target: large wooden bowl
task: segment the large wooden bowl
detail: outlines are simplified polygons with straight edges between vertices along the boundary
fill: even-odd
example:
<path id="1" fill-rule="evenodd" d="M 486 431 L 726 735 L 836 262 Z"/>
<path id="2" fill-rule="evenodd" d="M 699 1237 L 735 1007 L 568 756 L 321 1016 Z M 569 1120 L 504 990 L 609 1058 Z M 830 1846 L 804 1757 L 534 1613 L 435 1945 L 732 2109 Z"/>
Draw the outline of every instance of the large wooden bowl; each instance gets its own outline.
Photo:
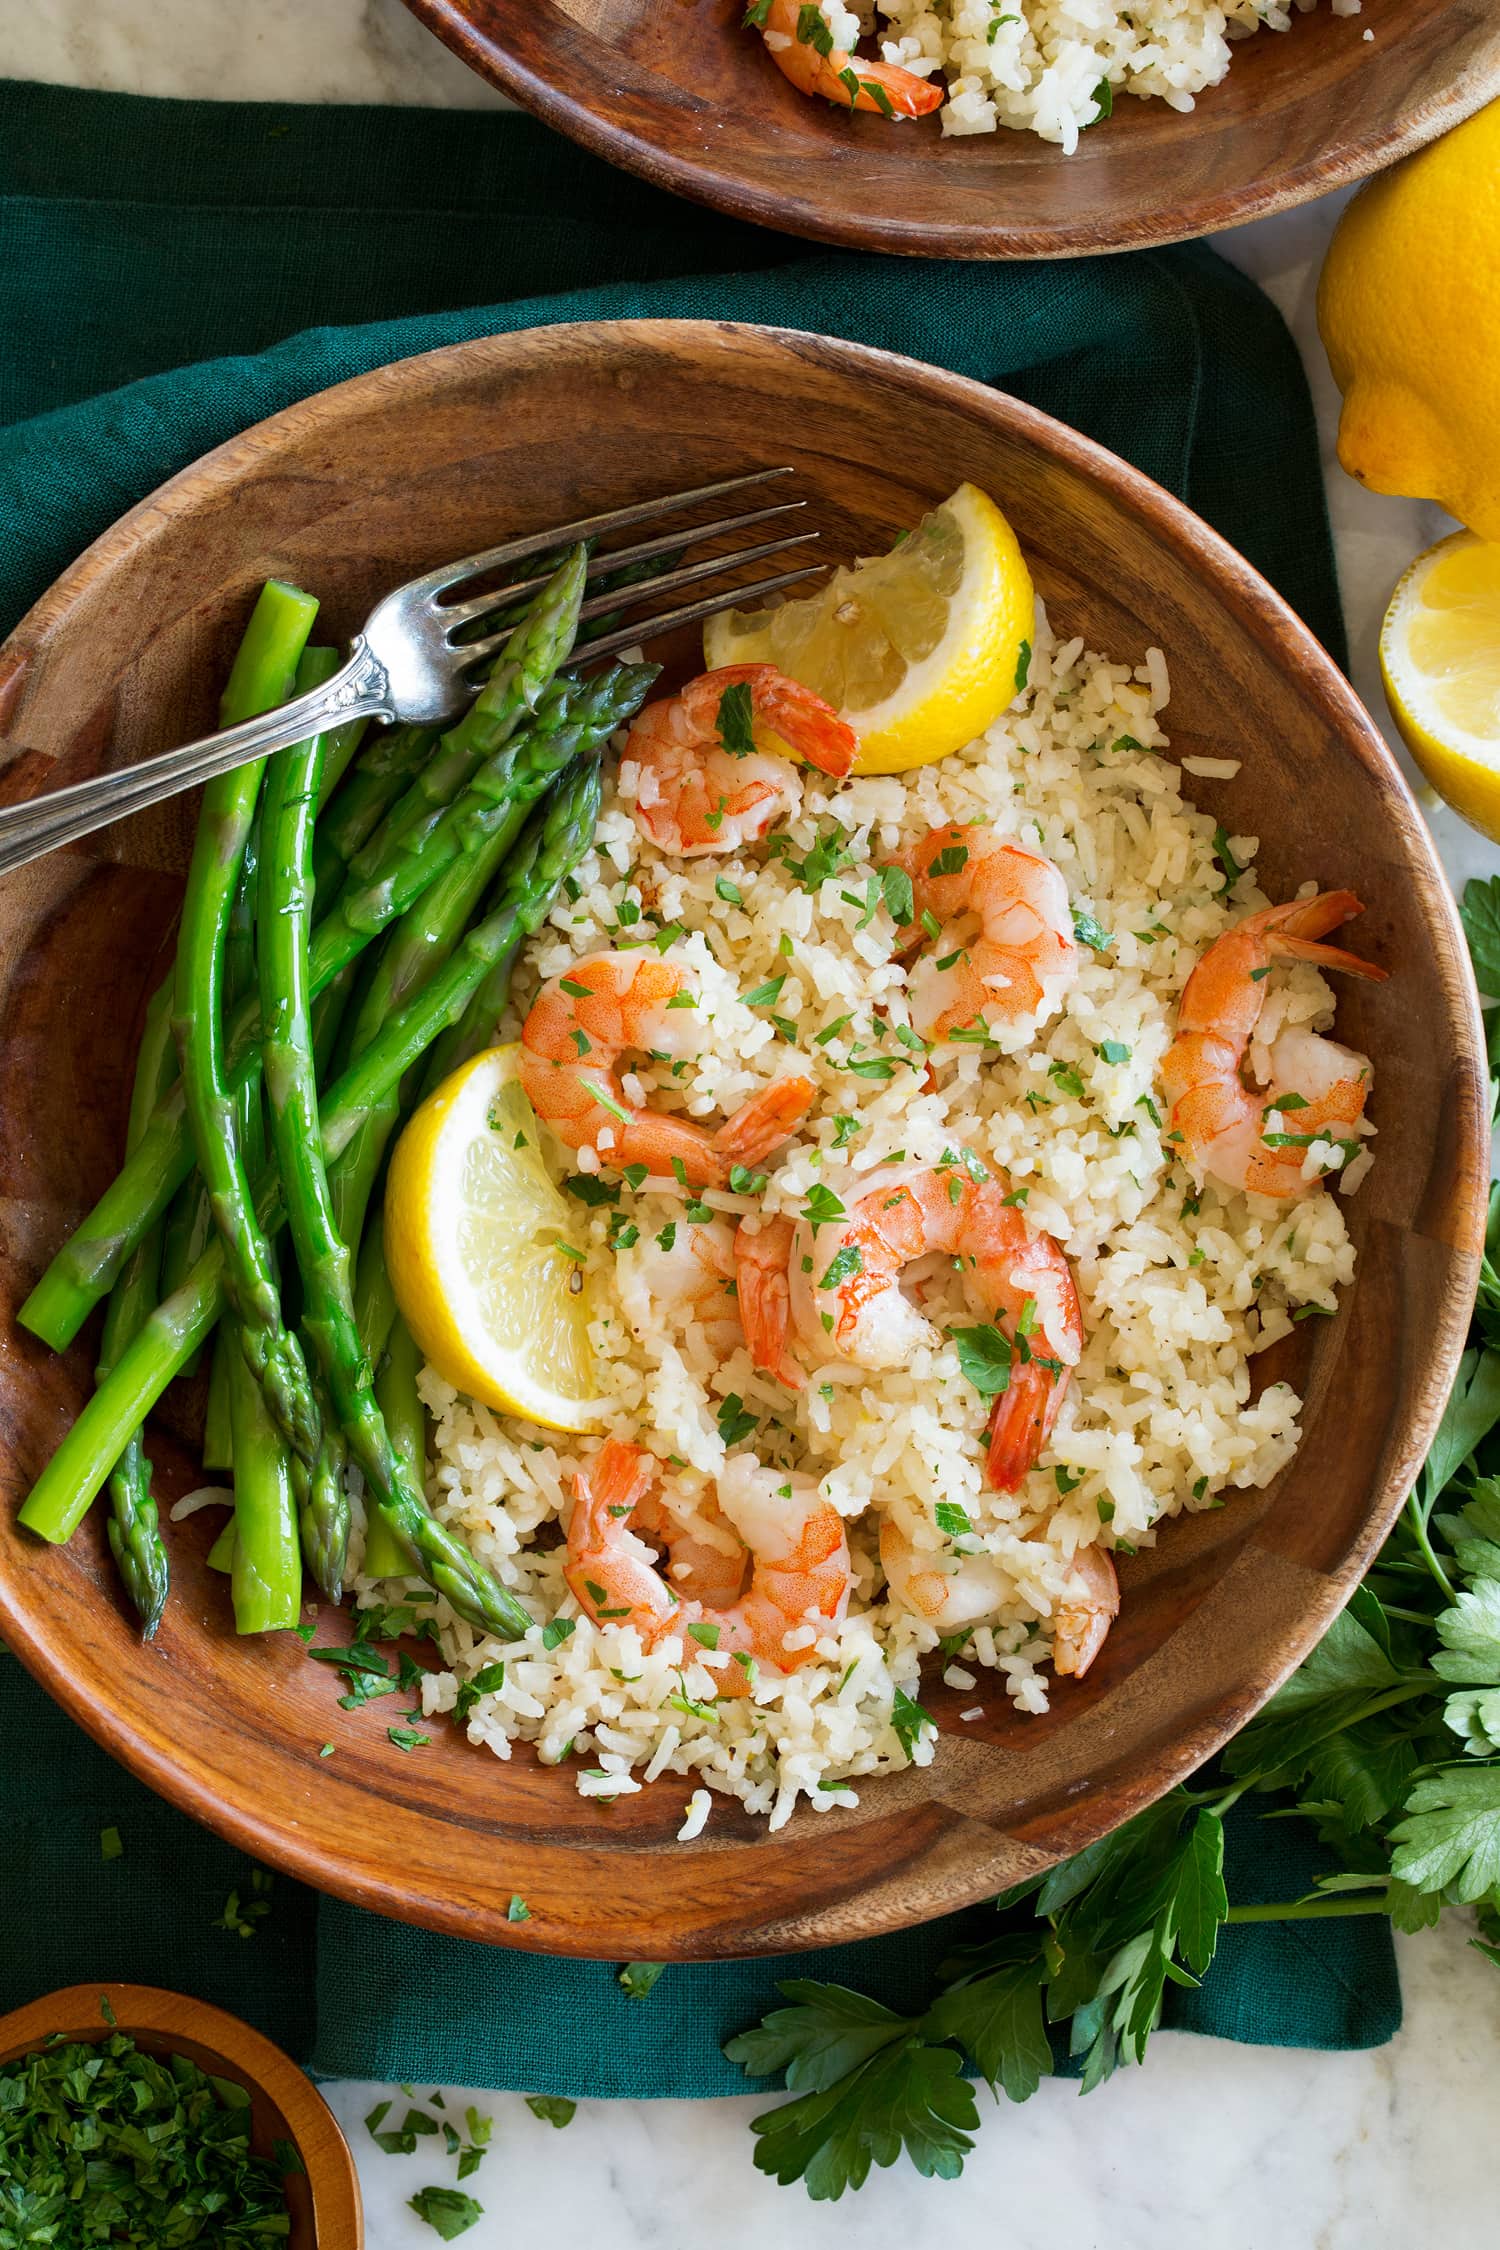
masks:
<path id="1" fill-rule="evenodd" d="M 1126 465 L 1040 414 L 977 384 L 843 342 L 705 322 L 568 326 L 468 344 L 376 372 L 297 405 L 210 455 L 132 511 L 71 569 L 0 650 L 0 711 L 33 779 L 71 777 L 204 730 L 251 593 L 273 571 L 320 591 L 331 631 L 348 634 L 377 594 L 416 569 L 515 532 L 762 463 L 768 397 L 782 449 L 837 555 L 872 553 L 965 476 L 995 493 L 1013 518 L 1059 629 L 1134 661 L 1158 643 L 1171 659 L 1173 748 L 1244 759 L 1234 783 L 1196 787 L 1234 832 L 1260 834 L 1263 881 L 1278 896 L 1306 878 L 1354 887 L 1369 906 L 1357 943 L 1393 970 L 1388 985 L 1342 984 L 1340 1031 L 1375 1056 L 1379 1165 L 1349 1209 L 1361 1263 L 1337 1320 L 1299 1326 L 1288 1373 L 1308 1398 L 1302 1451 L 1273 1488 L 1169 1528 L 1158 1549 L 1124 1565 L 1124 1613 L 1086 1684 L 1061 1684 L 1045 1720 L 1013 1720 L 996 1692 L 981 1723 L 957 1725 L 954 1698 L 930 1691 L 946 1732 L 934 1764 L 863 1789 L 858 1810 L 798 1816 L 776 1837 L 724 1802 L 692 1845 L 674 1842 L 688 1786 L 676 1777 L 606 1810 L 522 1750 L 505 1764 L 438 1724 L 431 1747 L 405 1756 L 387 1742 L 388 1703 L 342 1714 L 339 1682 L 291 1637 L 237 1641 L 224 1585 L 202 1561 L 216 1519 L 197 1515 L 173 1533 L 175 1593 L 157 1643 L 142 1647 L 123 1616 L 97 1512 L 66 1550 L 47 1549 L 13 1527 L 16 1505 L 90 1388 L 91 1338 L 57 1359 L 14 1326 L 14 1307 L 118 1161 L 135 1032 L 177 909 L 192 805 L 33 866 L 0 887 L 0 1632 L 74 1717 L 144 1780 L 252 1854 L 366 1906 L 472 1937 L 594 1957 L 684 1958 L 801 1947 L 889 1930 L 990 1893 L 1110 1829 L 1212 1753 L 1313 1644 L 1374 1554 L 1421 1460 L 1451 1380 L 1475 1280 L 1485 1168 L 1484 1071 L 1474 992 L 1451 904 L 1427 834 L 1379 736 L 1330 660 L 1266 584 L 1201 522 Z M 166 1495 L 202 1481 L 179 1423 L 150 1437 Z M 506 1920 L 518 1892 L 532 1918 Z"/>
<path id="2" fill-rule="evenodd" d="M 1264 31 L 1237 43 L 1229 76 L 1182 114 L 1160 101 L 1118 97 L 1114 116 L 1086 130 L 1071 157 L 1026 131 L 943 139 L 937 120 L 893 125 L 877 115 L 857 117 L 796 93 L 770 61 L 758 36 L 741 28 L 745 0 L 406 0 L 411 9 L 475 70 L 587 148 L 669 190 L 783 231 L 861 248 L 949 258 L 1016 258 L 1086 254 L 1183 240 L 1288 207 L 1369 174 L 1452 126 L 1500 92 L 1500 14 L 1490 0 L 1366 0 L 1358 17 L 1336 17 L 1325 0 L 1284 34 Z"/>
<path id="3" fill-rule="evenodd" d="M 251 2146 L 258 2156 L 271 2156 L 278 2141 L 291 2143 L 304 2169 L 286 2176 L 285 2186 L 291 2222 L 286 2250 L 361 2250 L 365 2240 L 360 2190 L 351 2153 L 334 2116 L 310 2080 L 277 2046 L 239 2019 L 198 1999 L 151 1987 L 110 1983 L 66 1987 L 0 2017 L 0 2068 L 36 2050 L 56 2033 L 73 2042 L 98 2042 L 119 2028 L 143 2051 L 162 2059 L 182 2054 L 211 2075 L 239 2083 L 251 2097 Z"/>

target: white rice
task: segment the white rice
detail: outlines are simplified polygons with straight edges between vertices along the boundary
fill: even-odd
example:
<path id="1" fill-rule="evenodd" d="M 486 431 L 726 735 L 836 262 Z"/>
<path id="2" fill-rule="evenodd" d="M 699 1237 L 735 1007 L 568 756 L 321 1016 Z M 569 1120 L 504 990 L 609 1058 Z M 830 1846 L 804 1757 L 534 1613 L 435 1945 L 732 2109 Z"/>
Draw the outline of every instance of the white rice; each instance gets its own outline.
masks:
<path id="1" fill-rule="evenodd" d="M 800 804 L 785 826 L 799 862 L 836 821 L 851 861 L 812 892 L 764 852 L 667 861 L 639 833 L 627 760 L 608 784 L 596 844 L 518 973 L 510 1038 L 542 979 L 655 923 L 681 926 L 672 947 L 698 991 L 699 1057 L 678 1075 L 637 1059 L 631 1096 L 712 1120 L 738 1106 L 792 1063 L 818 1081 L 819 1099 L 758 1205 L 714 1192 L 713 1205 L 796 1214 L 819 1181 L 851 1204 L 895 1152 L 933 1164 L 951 1147 L 1026 1187 L 1028 1219 L 1055 1237 L 1074 1264 L 1086 1342 L 1050 1444 L 1014 1494 L 991 1491 L 982 1472 L 985 1407 L 941 1327 L 895 1371 L 873 1374 L 838 1361 L 812 1369 L 796 1397 L 757 1372 L 741 1343 L 721 1363 L 701 1330 L 650 1293 L 649 1238 L 683 1209 L 675 1182 L 621 1188 L 617 1214 L 639 1228 L 639 1243 L 607 1248 L 612 1210 L 577 1207 L 576 1241 L 587 1246 L 592 1340 L 615 1434 L 652 1448 L 679 1503 L 709 1502 L 726 1453 L 717 1410 L 732 1393 L 759 1422 L 748 1444 L 817 1479 L 847 1521 L 855 1582 L 838 1626 L 789 1635 L 817 1657 L 786 1676 L 761 1664 L 751 1693 L 715 1702 L 715 1668 L 726 1660 L 671 1636 L 647 1652 L 631 1626 L 580 1617 L 561 1572 L 573 1475 L 600 1439 L 567 1440 L 491 1412 L 425 1375 L 425 1397 L 435 1419 L 434 1505 L 537 1619 L 523 1642 L 504 1644 L 476 1633 L 438 1606 L 445 1671 L 427 1675 L 422 1695 L 429 1713 L 452 1709 L 462 1682 L 503 1659 L 504 1682 L 473 1705 L 469 1737 L 506 1758 L 517 1740 L 548 1762 L 577 1759 L 578 1789 L 608 1800 L 666 1775 L 691 1776 L 687 1837 L 707 1818 L 708 1790 L 734 1796 L 775 1827 L 802 1797 L 814 1808 L 857 1801 L 847 1784 L 935 1753 L 931 1729 L 904 1743 L 891 1721 L 896 1693 L 916 1694 L 932 1628 L 885 1600 L 876 1541 L 884 1513 L 921 1545 L 947 1547 L 947 1561 L 977 1553 L 1000 1576 L 1005 1598 L 948 1661 L 957 1687 L 989 1684 L 1026 1713 L 1042 1712 L 1057 1605 L 1069 1594 L 1075 1553 L 1093 1543 L 1125 1554 L 1153 1543 L 1161 1523 L 1269 1484 L 1299 1444 L 1300 1400 L 1284 1382 L 1254 1394 L 1254 1355 L 1289 1332 L 1296 1308 L 1332 1309 L 1355 1261 L 1338 1200 L 1309 1152 L 1307 1193 L 1286 1203 L 1221 1191 L 1193 1177 L 1162 1134 L 1155 1074 L 1175 1027 L 1177 994 L 1204 948 L 1245 911 L 1266 903 L 1251 870 L 1257 839 L 1228 840 L 1243 873 L 1228 891 L 1214 848 L 1216 815 L 1193 808 L 1158 719 L 1169 692 L 1165 661 L 1156 649 L 1134 668 L 1058 643 L 1040 610 L 1027 691 L 983 739 L 911 775 L 843 782 L 803 769 Z M 906 974 L 883 908 L 865 913 L 865 879 L 897 846 L 944 822 L 983 821 L 1047 853 L 1064 872 L 1074 910 L 1110 933 L 1109 950 L 1080 949 L 1081 969 L 1060 1010 L 1018 1054 L 960 1048 L 933 1074 L 877 1027 L 876 1002 L 893 1025 L 906 1020 Z M 1268 985 L 1252 1061 L 1289 1024 L 1327 1028 L 1334 995 L 1312 968 L 1279 969 Z M 974 1528 L 957 1555 L 934 1524 L 938 1502 L 958 1503 Z M 796 1049 L 739 996 L 784 975 L 774 1006 Z M 857 1041 L 864 1055 L 889 1054 L 890 1079 L 862 1077 L 847 1068 Z M 1306 890 L 1344 870 L 1316 865 L 1310 832 Z M 1369 1168 L 1362 1150 L 1337 1186 Z"/>
<path id="2" fill-rule="evenodd" d="M 945 135 L 991 133 L 1001 126 L 1028 130 L 1072 153 L 1082 131 L 1099 121 L 1122 94 L 1163 100 L 1179 111 L 1192 111 L 1197 94 L 1221 82 L 1230 67 L 1232 43 L 1260 29 L 1287 31 L 1296 12 L 1309 12 L 1317 0 L 1141 0 L 1123 7 L 1115 0 L 872 0 L 866 0 L 857 18 L 866 32 L 878 31 L 881 57 L 924 78 L 946 80 L 948 94 L 939 115 Z M 846 31 L 854 19 L 839 0 L 823 0 L 824 19 Z M 1362 0 L 1330 0 L 1335 15 L 1357 16 Z"/>

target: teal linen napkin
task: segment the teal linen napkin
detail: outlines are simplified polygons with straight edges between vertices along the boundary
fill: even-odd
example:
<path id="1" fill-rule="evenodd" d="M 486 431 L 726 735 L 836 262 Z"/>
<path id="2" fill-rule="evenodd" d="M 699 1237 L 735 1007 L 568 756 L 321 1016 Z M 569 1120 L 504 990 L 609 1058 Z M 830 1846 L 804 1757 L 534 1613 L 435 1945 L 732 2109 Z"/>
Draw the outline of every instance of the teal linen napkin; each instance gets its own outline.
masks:
<path id="1" fill-rule="evenodd" d="M 1202 247 L 1059 265 L 963 267 L 826 253 L 714 217 L 606 170 L 524 118 L 427 112 L 167 103 L 0 85 L 0 628 L 7 628 L 84 545 L 160 480 L 249 423 L 326 385 L 401 356 L 479 335 L 583 318 L 665 315 L 729 318 L 837 333 L 999 383 L 1120 451 L 1200 511 L 1273 580 L 1337 656 L 1343 641 L 1311 408 L 1296 351 L 1273 309 L 1248 282 Z M 625 1998 L 609 1965 L 552 1961 L 410 1930 L 276 1879 L 246 1940 L 223 1913 L 229 1892 L 253 1898 L 241 1856 L 164 1805 L 96 1750 L 9 1660 L 0 1683 L 0 2009 L 60 1983 L 117 1976 L 173 1984 L 243 2013 L 323 2072 L 579 2094 L 706 2095 L 743 2087 L 718 2045 L 773 2002 L 777 1975 L 832 1976 L 901 2006 L 919 1999 L 935 1965 L 976 1916 L 791 1960 L 674 1967 L 644 2004 Z M 1229 1929 L 1202 1992 L 1169 1994 L 1170 2023 L 1241 2040 L 1331 2048 L 1379 2044 L 1399 2023 L 1399 1998 L 1386 1925 L 1361 1921 Z M 1296 1896 L 1321 1864 L 1301 1831 L 1236 1808 L 1229 1818 L 1231 1884 L 1241 1900 Z M 102 1856 L 103 1830 L 118 1830 L 120 1856 Z"/>

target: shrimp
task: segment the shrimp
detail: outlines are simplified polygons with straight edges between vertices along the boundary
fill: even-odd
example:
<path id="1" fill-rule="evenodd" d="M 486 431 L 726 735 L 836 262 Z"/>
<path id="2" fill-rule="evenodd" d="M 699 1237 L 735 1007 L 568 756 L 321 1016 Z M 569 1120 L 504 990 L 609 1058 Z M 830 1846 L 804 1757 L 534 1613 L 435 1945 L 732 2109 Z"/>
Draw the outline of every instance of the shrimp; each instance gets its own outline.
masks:
<path id="1" fill-rule="evenodd" d="M 633 721 L 621 760 L 638 768 L 636 817 L 648 840 L 677 858 L 731 851 L 762 836 L 775 818 L 796 803 L 796 773 L 783 751 L 788 748 L 824 772 L 840 778 L 850 771 L 859 743 L 854 731 L 822 697 L 767 664 L 742 664 L 704 673 L 674 696 L 648 704 Z M 728 698 L 735 688 L 745 689 L 737 710 Z"/>
<path id="2" fill-rule="evenodd" d="M 734 1164 L 758 1163 L 793 1132 L 815 1098 L 815 1083 L 805 1076 L 782 1076 L 761 1089 L 717 1130 L 628 1101 L 618 1070 L 619 1058 L 630 1049 L 681 1057 L 696 1051 L 692 1006 L 681 967 L 654 954 L 605 952 L 580 960 L 544 985 L 521 1027 L 521 1080 L 535 1113 L 572 1149 L 588 1148 L 615 1164 L 645 1163 L 653 1174 L 669 1175 L 679 1164 L 692 1187 L 723 1187 Z"/>
<path id="3" fill-rule="evenodd" d="M 891 1595 L 901 1607 L 918 1616 L 944 1636 L 995 1618 L 1013 1593 L 1013 1580 L 996 1558 L 986 1554 L 959 1555 L 950 1547 L 919 1552 L 903 1526 L 889 1515 L 882 1520 L 879 1536 L 880 1559 Z"/>
<path id="4" fill-rule="evenodd" d="M 768 49 L 780 70 L 801 93 L 820 96 L 845 107 L 905 117 L 921 117 L 941 106 L 944 91 L 910 71 L 879 61 L 869 61 L 834 46 L 825 24 L 822 28 L 822 40 L 803 38 L 803 18 L 819 12 L 798 4 L 800 0 L 769 0 L 764 13 L 755 15 Z"/>
<path id="5" fill-rule="evenodd" d="M 908 1170 L 861 1198 L 840 1222 L 799 1222 L 789 1263 L 788 1296 L 791 1321 L 806 1345 L 871 1368 L 896 1367 L 934 1336 L 930 1324 L 900 1288 L 902 1269 L 934 1252 L 952 1256 L 962 1267 L 964 1294 L 980 1320 L 997 1325 L 1009 1356 L 988 1426 L 987 1468 L 995 1489 L 1016 1490 L 1047 1442 L 1083 1343 L 1081 1310 L 1070 1266 L 1055 1240 L 1031 1227 L 1007 1195 L 1007 1182 L 998 1174 L 978 1183 L 958 1165 Z"/>
<path id="6" fill-rule="evenodd" d="M 710 1608 L 725 1608 L 735 1602 L 743 1591 L 747 1550 L 716 1503 L 694 1512 L 698 1523 L 690 1526 L 661 1493 L 649 1490 L 636 1504 L 630 1519 L 632 1529 L 666 1551 L 671 1590 L 680 1601 L 691 1601 Z"/>
<path id="7" fill-rule="evenodd" d="M 711 1360 L 720 1364 L 729 1358 L 742 1342 L 741 1315 L 737 1300 L 737 1247 L 735 1226 L 728 1218 L 717 1216 L 710 1220 L 676 1225 L 670 1234 L 646 1235 L 634 1253 L 634 1276 L 651 1295 L 653 1321 L 663 1309 L 676 1326 L 701 1338 Z"/>
<path id="8" fill-rule="evenodd" d="M 1121 1605 L 1118 1580 L 1108 1552 L 1094 1545 L 1076 1551 L 1073 1560 L 1076 1589 L 1058 1604 L 1054 1621 L 1053 1665 L 1057 1675 L 1082 1678 L 1100 1651 Z"/>
<path id="9" fill-rule="evenodd" d="M 755 1366 L 794 1390 L 805 1387 L 806 1377 L 787 1346 L 790 1317 L 790 1266 L 795 1236 L 794 1222 L 784 1216 L 760 1220 L 754 1230 L 743 1220 L 735 1233 L 734 1252 L 741 1326 Z"/>
<path id="10" fill-rule="evenodd" d="M 847 1606 L 852 1573 L 843 1520 L 808 1476 L 784 1476 L 744 1455 L 729 1459 L 718 1480 L 718 1507 L 740 1538 L 749 1562 L 749 1582 L 735 1600 L 676 1599 L 636 1524 L 658 1469 L 653 1455 L 612 1437 L 589 1466 L 577 1472 L 564 1569 L 568 1584 L 583 1611 L 596 1622 L 630 1622 L 647 1648 L 694 1625 L 718 1629 L 700 1645 L 731 1657 L 746 1656 L 786 1674 L 815 1659 L 813 1642 L 789 1650 L 784 1644 L 789 1632 L 839 1623 Z M 720 1695 L 744 1694 L 751 1683 L 746 1666 L 731 1664 L 711 1668 Z"/>
<path id="11" fill-rule="evenodd" d="M 1303 1164 L 1313 1137 L 1349 1137 L 1363 1112 L 1372 1075 L 1369 1059 L 1318 1034 L 1288 1029 L 1270 1047 L 1271 1083 L 1258 1093 L 1246 1083 L 1241 1069 L 1262 1010 L 1267 970 L 1278 960 L 1305 961 L 1381 982 L 1388 972 L 1360 957 L 1315 941 L 1364 910 L 1352 892 L 1334 891 L 1254 912 L 1214 941 L 1195 966 L 1180 998 L 1177 1034 L 1161 1065 L 1161 1082 L 1170 1106 L 1170 1126 L 1194 1164 L 1231 1188 L 1279 1198 L 1304 1193 Z M 1287 1141 L 1267 1142 L 1268 1119 L 1279 1111 Z"/>
<path id="12" fill-rule="evenodd" d="M 915 914 L 936 916 L 942 932 L 916 960 L 907 981 L 914 1027 L 931 1042 L 946 1042 L 976 1027 L 1009 1053 L 1029 1044 L 1041 1023 L 1054 1014 L 1078 972 L 1078 953 L 1066 884 L 1058 868 L 1046 857 L 1000 840 L 986 824 L 948 825 L 931 831 L 896 857 L 912 879 Z"/>
<path id="13" fill-rule="evenodd" d="M 997 1557 L 981 1553 L 958 1555 L 950 1548 L 929 1552 L 918 1549 L 903 1526 L 887 1515 L 878 1534 L 880 1559 L 893 1600 L 945 1636 L 996 1618 L 1013 1593 L 1013 1580 Z M 1054 1615 L 1053 1665 L 1058 1676 L 1082 1677 L 1100 1651 L 1120 1604 L 1118 1582 L 1108 1552 L 1089 1546 L 1073 1556 L 1073 1582 Z"/>

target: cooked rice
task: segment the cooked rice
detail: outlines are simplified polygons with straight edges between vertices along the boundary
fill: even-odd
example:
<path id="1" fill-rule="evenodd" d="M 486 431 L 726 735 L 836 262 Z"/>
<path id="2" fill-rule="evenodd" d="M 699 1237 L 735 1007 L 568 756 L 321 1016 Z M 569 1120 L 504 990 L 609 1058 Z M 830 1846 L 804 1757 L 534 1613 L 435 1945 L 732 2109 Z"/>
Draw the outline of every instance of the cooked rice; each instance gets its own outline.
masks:
<path id="1" fill-rule="evenodd" d="M 759 1420 L 752 1449 L 813 1475 L 847 1520 L 855 1581 L 848 1617 L 816 1639 L 817 1660 L 786 1676 L 761 1665 L 752 1695 L 713 1702 L 721 1655 L 672 1636 L 647 1653 L 633 1627 L 581 1618 L 561 1572 L 573 1473 L 601 1441 L 559 1438 L 470 1402 L 428 1371 L 423 1390 L 435 1420 L 434 1505 L 539 1620 L 522 1644 L 485 1639 L 439 1607 L 446 1669 L 424 1679 L 427 1712 L 451 1710 L 462 1680 L 503 1658 L 504 1682 L 473 1705 L 467 1732 L 502 1757 L 525 1740 L 549 1763 L 573 1756 L 581 1793 L 607 1800 L 669 1775 L 692 1777 L 685 1836 L 706 1818 L 705 1788 L 729 1793 L 779 1826 L 801 1797 L 818 1810 L 855 1800 L 850 1782 L 933 1757 L 931 1730 L 904 1744 L 891 1720 L 897 1691 L 914 1697 L 935 1630 L 884 1600 L 875 1539 L 882 1511 L 954 1562 L 933 1514 L 939 1501 L 961 1505 L 974 1529 L 959 1549 L 988 1557 L 1008 1587 L 1000 1613 L 948 1656 L 955 1686 L 998 1684 L 1022 1713 L 1046 1709 L 1053 1622 L 1078 1550 L 1095 1542 L 1124 1553 L 1153 1543 L 1162 1521 L 1270 1483 L 1298 1446 L 1300 1400 L 1284 1382 L 1253 1392 L 1252 1362 L 1305 1305 L 1331 1311 L 1355 1264 L 1339 1201 L 1317 1182 L 1340 1148 L 1309 1150 L 1305 1196 L 1279 1204 L 1196 1183 L 1165 1141 L 1153 1086 L 1187 974 L 1208 943 L 1264 898 L 1250 870 L 1258 839 L 1228 838 L 1242 875 L 1226 890 L 1211 814 L 1187 802 L 1159 720 L 1169 686 L 1159 650 L 1133 669 L 1054 638 L 1041 611 L 1028 687 L 1011 711 L 968 749 L 909 775 L 833 781 L 804 768 L 786 854 L 798 863 L 839 823 L 850 859 L 811 891 L 766 851 L 668 861 L 637 832 L 628 760 L 611 776 L 594 850 L 518 972 L 509 1038 L 540 983 L 581 956 L 665 924 L 697 990 L 703 1052 L 681 1075 L 637 1058 L 631 1097 L 708 1120 L 734 1109 L 791 1064 L 818 1080 L 819 1101 L 793 1144 L 774 1159 L 764 1201 L 711 1191 L 714 1208 L 796 1213 L 817 1181 L 851 1204 L 897 1150 L 924 1164 L 963 1149 L 1028 1191 L 1027 1213 L 1074 1261 L 1087 1341 L 1049 1446 L 1017 1494 L 988 1491 L 982 1467 L 986 1403 L 968 1384 L 931 1298 L 932 1337 L 899 1368 L 876 1375 L 833 1360 L 795 1398 L 753 1368 L 742 1344 L 718 1364 L 703 1335 L 651 1294 L 651 1237 L 683 1208 L 675 1182 L 621 1188 L 618 1211 L 640 1228 L 635 1247 L 607 1249 L 611 1209 L 578 1207 L 599 1373 L 615 1433 L 655 1450 L 679 1500 L 709 1499 L 727 1453 L 716 1415 L 731 1393 Z M 1049 854 L 1064 872 L 1075 911 L 1110 933 L 1108 950 L 1089 949 L 1060 1010 L 1018 1054 L 958 1047 L 933 1081 L 871 1012 L 906 1021 L 906 980 L 888 913 L 866 910 L 865 880 L 894 849 L 940 823 L 981 820 Z M 1281 1025 L 1330 1025 L 1333 993 L 1302 964 L 1271 978 L 1251 1066 Z M 893 1062 L 889 1080 L 850 1071 L 855 1047 Z M 748 1007 L 740 995 L 784 975 L 775 1003 Z M 1336 1184 L 1347 1190 L 1369 1166 L 1363 1149 Z"/>
<path id="2" fill-rule="evenodd" d="M 823 0 L 822 11 L 837 43 L 847 45 L 855 27 L 879 33 L 882 58 L 925 78 L 944 78 L 949 92 L 939 115 L 945 135 L 991 133 L 1001 126 L 1030 130 L 1072 153 L 1082 130 L 1097 122 L 1121 94 L 1161 99 L 1179 111 L 1191 111 L 1198 94 L 1220 82 L 1229 70 L 1233 43 L 1260 29 L 1287 31 L 1296 12 L 1309 13 L 1317 0 L 1142 0 L 1125 7 L 1112 0 L 874 0 L 853 13 L 838 0 Z M 1362 0 L 1330 0 L 1335 15 L 1357 16 Z"/>

